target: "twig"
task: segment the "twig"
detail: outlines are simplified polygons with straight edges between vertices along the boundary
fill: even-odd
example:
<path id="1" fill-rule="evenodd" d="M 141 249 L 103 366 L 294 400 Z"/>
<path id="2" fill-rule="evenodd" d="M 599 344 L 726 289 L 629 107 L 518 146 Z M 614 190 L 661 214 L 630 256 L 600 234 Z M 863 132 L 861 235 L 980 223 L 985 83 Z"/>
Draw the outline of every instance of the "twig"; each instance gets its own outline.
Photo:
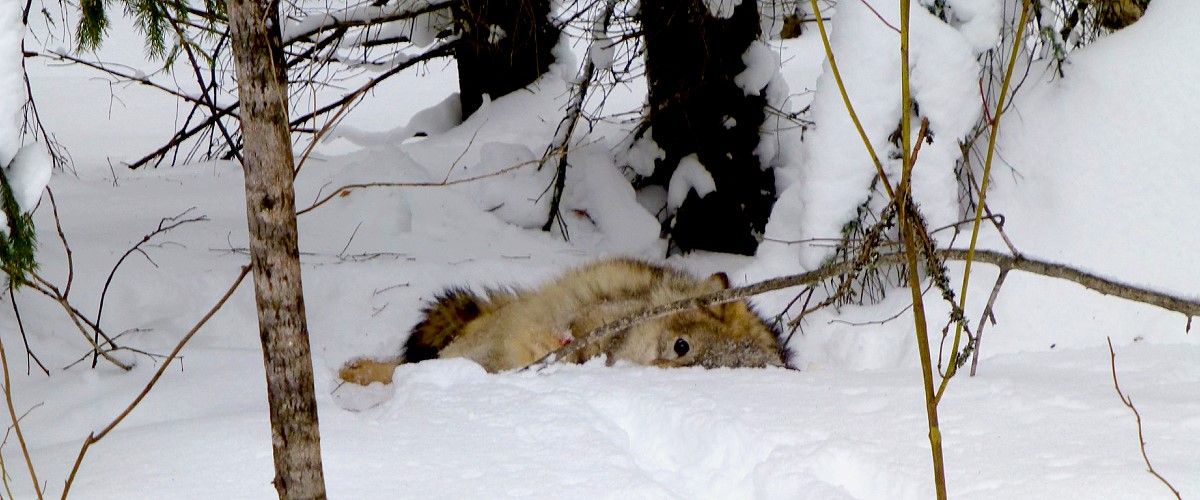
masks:
<path id="1" fill-rule="evenodd" d="M 65 484 L 62 496 L 63 500 L 67 498 L 71 486 L 86 453 L 90 446 L 102 439 L 132 412 L 135 407 L 144 399 L 185 345 L 226 302 L 233 294 L 249 272 L 251 266 L 243 266 L 240 273 L 233 283 L 220 299 L 188 332 L 177 344 L 142 390 L 135 398 L 120 414 L 98 433 L 93 432 L 86 438 Z"/>
<path id="2" fill-rule="evenodd" d="M 63 296 L 68 298 L 73 281 L 73 257 L 72 250 L 66 239 L 58 212 L 57 204 L 52 189 L 47 185 L 46 190 L 50 201 L 58 235 L 61 241 L 66 254 L 67 268 L 67 279 L 63 291 Z"/>
<path id="3" fill-rule="evenodd" d="M 975 376 L 978 364 L 980 345 L 984 329 L 989 318 L 994 325 L 995 319 L 993 310 L 996 299 L 1010 269 L 1001 266 L 999 274 L 989 297 L 989 299 L 980 317 L 973 343 L 972 362 L 970 376 Z"/>
<path id="4" fill-rule="evenodd" d="M 49 371 L 40 360 L 31 350 L 21 316 L 20 311 L 15 300 L 15 289 L 13 284 L 10 280 L 9 285 L 9 294 L 11 303 L 14 313 L 22 338 L 26 350 L 27 372 L 28 376 L 31 371 L 30 359 L 31 357 L 48 377 Z"/>
<path id="5" fill-rule="evenodd" d="M 5 351 L 2 339 L 0 339 L 0 364 L 3 370 L 5 403 L 11 419 L 13 428 L 21 448 L 32 482 L 35 491 L 39 500 L 43 498 L 43 496 L 37 475 L 20 427 L 19 420 L 16 414 L 11 392 L 11 380 Z M 10 283 L 10 297 L 12 290 Z"/>
<path id="6" fill-rule="evenodd" d="M 173 217 L 166 217 L 161 219 L 156 229 L 143 237 L 140 241 L 126 251 L 118 260 L 111 270 L 107 277 L 101 293 L 95 322 L 98 334 L 106 296 L 114 276 L 117 271 L 126 259 L 135 252 L 140 252 L 145 255 L 140 247 L 158 235 L 165 233 L 185 224 L 197 222 L 208 221 L 207 217 L 203 215 L 187 219 L 181 218 L 196 208 L 192 207 Z M 97 358 L 99 354 L 98 339 L 93 343 L 98 347 L 92 362 L 92 368 L 96 366 Z"/>
<path id="7" fill-rule="evenodd" d="M 186 140 L 212 126 L 217 121 L 227 115 L 233 115 L 234 111 L 240 106 L 240 101 L 220 109 L 214 114 L 190 129 L 177 131 L 174 137 L 166 144 L 136 161 L 128 165 L 129 169 L 133 170 L 144 166 L 155 159 L 164 156 L 168 152 L 177 147 Z"/>
<path id="8" fill-rule="evenodd" d="M 55 301 L 65 310 L 68 316 L 83 336 L 96 350 L 100 350 L 99 342 L 90 335 L 84 325 L 85 323 L 101 338 L 105 339 L 107 344 L 115 346 L 111 338 L 73 306 L 68 300 L 58 289 L 36 273 L 33 273 L 34 282 L 30 284 L 31 287 Z M 132 365 L 119 361 L 101 349 L 101 356 L 123 370 L 128 371 L 132 369 Z"/>
<path id="9" fill-rule="evenodd" d="M 290 121 L 290 125 L 294 127 L 312 119 L 317 116 L 339 108 L 352 101 L 392 76 L 416 64 L 441 57 L 448 57 L 453 55 L 453 44 L 446 43 L 433 48 L 419 55 L 398 63 L 394 66 L 368 82 L 354 92 L 346 95 L 339 99 L 320 108 Z"/>
<path id="10" fill-rule="evenodd" d="M 201 90 L 200 95 L 202 101 L 209 110 L 209 115 L 215 115 L 219 109 L 213 96 L 209 96 L 207 88 L 216 88 L 216 82 L 210 82 L 210 86 L 205 84 L 203 73 L 192 49 L 192 44 L 184 37 L 183 29 L 179 27 L 180 21 L 169 15 L 170 10 L 166 8 L 167 17 L 176 33 L 177 37 L 187 56 L 198 84 Z M 235 143 L 231 134 L 220 119 L 213 123 L 221 132 L 229 148 L 233 152 Z M 235 157 L 240 162 L 242 157 L 235 151 Z M 214 50 L 219 50 L 219 42 Z"/>
<path id="11" fill-rule="evenodd" d="M 154 82 L 150 78 L 124 72 L 108 67 L 103 64 L 89 61 L 60 52 L 52 51 L 41 55 L 50 59 L 56 59 L 82 65 L 102 72 L 123 80 L 137 83 L 154 88 L 188 102 L 194 103 L 204 106 L 205 104 L 202 100 L 176 89 Z"/>
<path id="12" fill-rule="evenodd" d="M 1116 391 L 1123 404 L 1132 411 L 1135 416 L 1138 432 L 1139 445 L 1142 456 L 1147 467 L 1147 471 L 1160 480 L 1174 495 L 1177 499 L 1181 499 L 1180 493 L 1161 475 L 1154 469 L 1148 457 L 1145 447 L 1145 441 L 1140 414 L 1132 402 L 1132 399 L 1124 394 L 1119 386 L 1115 365 L 1115 351 L 1112 344 L 1111 337 L 1107 337 L 1107 341 L 1110 353 L 1110 362 L 1112 370 L 1113 384 Z"/>

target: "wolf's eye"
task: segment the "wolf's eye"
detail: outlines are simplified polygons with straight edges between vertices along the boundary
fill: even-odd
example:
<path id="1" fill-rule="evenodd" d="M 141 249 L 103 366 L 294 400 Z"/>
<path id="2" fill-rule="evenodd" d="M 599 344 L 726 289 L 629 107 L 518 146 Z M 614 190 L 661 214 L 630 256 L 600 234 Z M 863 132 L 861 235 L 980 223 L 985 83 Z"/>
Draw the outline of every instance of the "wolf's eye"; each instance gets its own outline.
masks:
<path id="1" fill-rule="evenodd" d="M 681 357 L 687 354 L 690 350 L 690 346 L 688 342 L 682 338 L 678 338 L 674 344 L 673 348 L 677 356 Z"/>

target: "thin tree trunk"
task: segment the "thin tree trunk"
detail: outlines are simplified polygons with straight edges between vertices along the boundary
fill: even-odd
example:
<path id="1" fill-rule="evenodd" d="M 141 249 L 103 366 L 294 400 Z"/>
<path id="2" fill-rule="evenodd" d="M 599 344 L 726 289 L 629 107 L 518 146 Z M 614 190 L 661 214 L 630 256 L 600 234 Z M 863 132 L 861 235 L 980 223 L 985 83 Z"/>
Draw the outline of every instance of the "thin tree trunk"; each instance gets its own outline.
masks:
<path id="1" fill-rule="evenodd" d="M 229 23 L 241 105 L 241 128 L 245 143 L 243 161 L 251 255 L 260 333 L 264 355 L 276 475 L 274 483 L 282 499 L 313 499 L 326 497 L 320 452 L 320 443 L 311 359 L 303 300 L 293 185 L 293 161 L 288 122 L 287 96 L 277 4 L 263 0 L 227 0 Z"/>

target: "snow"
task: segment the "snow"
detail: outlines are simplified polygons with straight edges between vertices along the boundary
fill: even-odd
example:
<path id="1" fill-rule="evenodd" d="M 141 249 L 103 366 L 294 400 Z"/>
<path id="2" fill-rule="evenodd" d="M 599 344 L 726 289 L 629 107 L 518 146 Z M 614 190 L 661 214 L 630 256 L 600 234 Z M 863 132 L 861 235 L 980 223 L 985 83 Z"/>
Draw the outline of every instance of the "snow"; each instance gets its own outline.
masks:
<path id="1" fill-rule="evenodd" d="M 697 155 L 693 154 L 682 158 L 673 173 L 668 185 L 667 197 L 669 210 L 673 211 L 678 209 L 684 202 L 689 194 L 694 191 L 697 196 L 701 198 L 716 190 L 715 183 L 710 173 L 698 159 Z"/>
<path id="2" fill-rule="evenodd" d="M 629 137 L 630 141 L 620 147 L 623 162 L 631 168 L 638 175 L 647 177 L 653 174 L 657 161 L 665 159 L 666 155 L 665 151 L 655 143 L 652 137 L 652 129 L 648 128 L 640 137 Z"/>
<path id="3" fill-rule="evenodd" d="M 295 182 L 301 209 L 348 183 L 391 183 L 350 191 L 300 217 L 300 239 L 326 478 L 330 498 L 602 498 L 925 499 L 934 496 L 924 406 L 907 290 L 893 290 L 879 304 L 826 309 L 811 316 L 790 341 L 796 370 L 667 370 L 596 362 L 529 373 L 488 374 L 466 360 L 440 360 L 398 367 L 393 386 L 339 386 L 335 372 L 348 359 L 396 354 L 424 301 L 447 286 L 536 286 L 571 266 L 608 254 L 660 258 L 665 250 L 656 216 L 641 206 L 622 169 L 648 173 L 662 153 L 645 132 L 635 143 L 628 123 L 602 118 L 576 132 L 567 169 L 562 211 L 569 238 L 542 232 L 552 171 L 536 166 L 559 121 L 577 69 L 573 62 L 518 93 L 488 101 L 473 117 L 457 124 L 452 62 L 378 87 L 311 156 Z M 940 408 L 948 487 L 953 498 L 1170 498 L 1142 461 L 1135 418 L 1115 395 L 1106 336 L 1113 339 L 1119 383 L 1140 410 L 1147 455 L 1186 499 L 1200 491 L 1200 339 L 1180 315 L 1094 293 L 1074 284 L 1016 272 L 1008 276 L 983 339 L 978 376 L 952 379 Z M 1199 173 L 1192 134 L 1200 128 L 1200 36 L 1193 27 L 1200 5 L 1189 0 L 1154 0 L 1142 21 L 1072 53 L 1060 79 L 1048 61 L 1035 61 L 1003 125 L 988 205 L 1006 217 L 1005 232 L 1025 255 L 1064 262 L 1124 281 L 1195 297 Z M 30 61 L 34 88 L 49 129 L 72 151 L 77 175 L 57 170 L 50 179 L 74 264 L 70 271 L 50 207 L 44 202 L 33 213 L 39 235 L 39 273 L 61 287 L 72 274 L 71 301 L 93 316 L 114 261 L 167 217 L 184 213 L 207 218 L 153 239 L 119 269 L 105 298 L 102 326 L 125 346 L 165 354 L 230 285 L 248 258 L 242 169 L 233 162 L 206 162 L 132 172 L 119 166 L 160 145 L 173 127 L 177 104 L 142 86 L 112 86 L 75 70 Z M 270 434 L 252 288 L 246 282 L 186 347 L 149 396 L 113 432 L 87 450 L 71 498 L 274 498 Z M 738 284 L 818 266 L 827 252 L 819 238 L 832 238 L 864 198 L 873 169 L 846 117 L 814 30 L 776 46 L 790 110 L 813 106 L 807 130 L 775 124 L 780 198 L 758 256 L 748 258 L 699 253 L 667 260 L 700 276 L 723 270 Z M 162 361 L 124 350 L 115 354 L 138 365 L 128 374 L 106 364 L 73 363 L 90 351 L 58 304 L 27 288 L 15 294 L 30 348 L 52 373 L 29 370 L 11 306 L 0 313 L 16 411 L 46 496 L 57 497 L 86 436 L 106 426 L 134 398 Z M 921 151 L 915 191 L 934 220 L 960 217 L 949 173 L 957 143 L 978 105 L 975 55 L 986 46 L 997 2 L 954 0 L 950 27 L 914 8 L 914 92 L 938 136 Z M 838 61 L 872 142 L 885 153 L 899 112 L 898 69 L 895 34 L 859 2 L 840 2 L 831 24 Z M 10 438 L 0 450 L 15 498 L 34 498 L 19 446 Z M 974 323 L 983 307 L 997 270 L 977 264 L 965 308 Z M 691 158 L 670 197 L 705 188 L 703 165 Z M 115 30 L 103 54 L 141 54 L 141 41 Z M 757 309 L 775 315 L 795 295 L 793 290 L 756 297 Z M 640 109 L 644 95 L 611 96 L 612 114 Z M 934 331 L 944 322 L 947 307 L 931 293 L 926 302 Z M 994 232 L 986 232 L 981 246 L 1004 248 Z M 894 6 L 872 2 L 882 15 L 894 20 Z M 476 182 L 433 186 L 479 176 Z"/>
<path id="4" fill-rule="evenodd" d="M 592 63 L 597 70 L 607 70 L 611 69 L 613 63 L 616 44 L 612 39 L 601 33 L 597 33 L 593 42 L 589 47 L 588 51 L 588 55 Z"/>
<path id="5" fill-rule="evenodd" d="M 5 47 L 0 53 L 0 167 L 7 166 L 21 146 L 21 137 L 22 115 L 27 95 L 23 79 L 21 40 L 24 34 L 20 11 L 15 5 L 0 11 L 0 47 Z"/>
<path id="6" fill-rule="evenodd" d="M 727 19 L 731 17 L 736 9 L 741 4 L 741 0 L 704 0 L 704 3 L 712 16 L 720 19 Z"/>
<path id="7" fill-rule="evenodd" d="M 33 211 L 52 176 L 53 160 L 47 152 L 43 144 L 35 142 L 22 147 L 13 158 L 4 173 L 19 207 L 25 212 Z"/>
<path id="8" fill-rule="evenodd" d="M 752 42 L 742 57 L 746 69 L 734 77 L 734 83 L 748 95 L 760 95 L 774 76 L 778 73 L 780 64 L 779 59 L 767 44 L 760 41 Z"/>

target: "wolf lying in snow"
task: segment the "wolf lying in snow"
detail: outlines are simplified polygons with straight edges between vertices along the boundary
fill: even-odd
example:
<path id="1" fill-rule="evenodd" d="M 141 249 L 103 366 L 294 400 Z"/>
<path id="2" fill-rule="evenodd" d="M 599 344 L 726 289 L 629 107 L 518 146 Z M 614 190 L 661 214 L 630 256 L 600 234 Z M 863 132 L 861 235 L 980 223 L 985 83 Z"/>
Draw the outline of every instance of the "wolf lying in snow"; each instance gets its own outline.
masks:
<path id="1" fill-rule="evenodd" d="M 475 360 L 491 373 L 525 367 L 600 326 L 647 308 L 718 291 L 730 287 L 727 276 L 719 272 L 702 281 L 678 270 L 629 259 L 607 259 L 582 266 L 537 289 L 526 291 L 488 290 L 483 297 L 463 288 L 450 288 L 424 309 L 424 319 L 411 331 L 403 356 L 392 360 L 354 360 L 340 371 L 341 379 L 364 385 L 373 382 L 390 383 L 395 365 L 430 359 L 460 357 Z M 605 353 L 610 363 L 620 360 L 651 366 L 755 367 L 786 366 L 787 352 L 778 333 L 743 300 L 680 312 L 644 322 L 603 341 L 587 346 L 565 360 L 578 363 Z"/>

